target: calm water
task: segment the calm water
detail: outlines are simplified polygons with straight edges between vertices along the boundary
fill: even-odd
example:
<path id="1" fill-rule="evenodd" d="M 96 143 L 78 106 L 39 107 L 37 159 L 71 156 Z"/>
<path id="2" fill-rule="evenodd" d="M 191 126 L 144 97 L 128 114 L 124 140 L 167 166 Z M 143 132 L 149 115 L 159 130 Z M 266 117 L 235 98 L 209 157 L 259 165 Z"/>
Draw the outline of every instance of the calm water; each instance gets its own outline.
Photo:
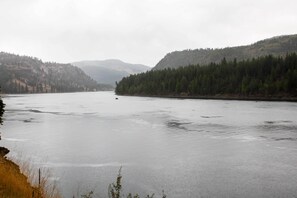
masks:
<path id="1" fill-rule="evenodd" d="M 56 180 L 61 187 L 64 196 L 69 197 L 94 189 L 98 197 L 106 197 L 108 185 L 114 181 L 120 166 L 122 166 L 124 192 L 155 193 L 159 196 L 164 189 L 169 198 L 200 197 L 297 197 L 297 103 L 273 102 L 226 101 L 212 100 L 187 100 L 138 97 L 127 97 L 119 96 L 119 100 L 115 100 L 115 95 L 111 92 L 48 94 L 20 95 L 11 95 L 4 98 L 6 105 L 5 124 L 1 127 L 2 135 L 1 145 L 11 148 L 11 157 L 20 155 L 25 158 L 30 158 L 37 167 L 49 167 L 54 175 L 51 179 Z"/>

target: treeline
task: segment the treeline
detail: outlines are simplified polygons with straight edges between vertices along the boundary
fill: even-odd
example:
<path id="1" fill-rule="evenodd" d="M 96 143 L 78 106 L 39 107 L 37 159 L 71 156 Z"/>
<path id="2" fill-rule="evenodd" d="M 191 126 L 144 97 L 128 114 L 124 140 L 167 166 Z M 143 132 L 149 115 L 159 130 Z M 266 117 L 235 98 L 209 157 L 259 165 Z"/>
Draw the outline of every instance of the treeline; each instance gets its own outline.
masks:
<path id="1" fill-rule="evenodd" d="M 288 54 L 284 57 L 273 57 L 271 55 L 250 60 L 237 62 L 235 58 L 233 61 L 227 62 L 225 58 L 219 63 L 214 63 L 204 66 L 194 65 L 175 69 L 153 70 L 148 72 L 130 76 L 122 79 L 116 86 L 116 94 L 126 95 L 183 96 L 205 96 L 226 95 L 250 97 L 250 96 L 263 97 L 297 97 L 297 57 L 296 53 Z"/>

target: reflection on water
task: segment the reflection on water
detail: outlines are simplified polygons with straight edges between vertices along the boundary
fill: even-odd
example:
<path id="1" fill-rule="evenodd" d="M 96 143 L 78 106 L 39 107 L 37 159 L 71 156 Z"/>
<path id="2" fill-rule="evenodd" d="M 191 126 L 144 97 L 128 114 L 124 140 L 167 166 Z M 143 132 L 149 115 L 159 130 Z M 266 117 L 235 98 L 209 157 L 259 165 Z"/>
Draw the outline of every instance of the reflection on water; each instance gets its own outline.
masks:
<path id="1" fill-rule="evenodd" d="M 103 196 L 107 195 L 107 187 L 116 177 L 119 167 L 123 165 L 123 185 L 127 192 L 139 192 L 143 195 L 150 193 L 160 195 L 163 189 L 169 198 L 196 197 L 293 197 L 297 194 L 297 177 L 291 177 L 297 174 L 297 120 L 297 104 L 281 102 L 226 101 L 212 100 L 181 100 L 122 96 L 116 101 L 113 92 L 97 92 L 89 93 L 47 94 L 13 95 L 3 98 L 6 105 L 5 121 L 2 129 L 2 138 L 1 145 L 11 148 L 11 157 L 19 155 L 28 156 L 37 167 L 49 167 L 53 172 L 53 179 L 57 179 L 66 198 L 76 194 L 77 188 L 93 190 Z"/>

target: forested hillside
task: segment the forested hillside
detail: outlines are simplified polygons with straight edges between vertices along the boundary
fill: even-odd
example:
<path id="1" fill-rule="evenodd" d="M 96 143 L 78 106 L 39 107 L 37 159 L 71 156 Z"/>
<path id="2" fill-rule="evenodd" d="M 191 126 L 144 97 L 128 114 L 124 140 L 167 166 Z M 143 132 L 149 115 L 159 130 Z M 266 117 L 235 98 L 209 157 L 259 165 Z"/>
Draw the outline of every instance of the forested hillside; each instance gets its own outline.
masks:
<path id="1" fill-rule="evenodd" d="M 155 70 L 140 74 L 124 78 L 117 84 L 116 93 L 122 95 L 166 96 L 179 96 L 186 97 L 190 96 L 199 97 L 221 98 L 225 97 L 228 98 L 267 98 L 284 99 L 297 98 L 297 55 L 294 53 L 281 57 L 274 57 L 270 55 L 265 57 L 260 57 L 252 60 L 238 61 L 235 59 L 232 61 L 227 61 L 224 59 L 219 63 L 212 63 L 206 66 L 192 65 L 194 66 L 181 67 L 177 69 L 173 69 Z"/>
<path id="2" fill-rule="evenodd" d="M 290 35 L 286 36 L 280 36 L 267 39 L 257 42 L 251 45 L 235 47 L 229 47 L 221 49 L 202 49 L 190 50 L 178 51 L 172 52 L 166 55 L 153 69 L 158 70 L 168 68 L 177 68 L 181 66 L 196 65 L 207 65 L 213 62 L 218 64 L 225 57 L 227 61 L 231 61 L 236 58 L 238 61 L 250 59 L 268 55 L 279 56 L 284 56 L 289 53 L 297 52 L 297 35 Z"/>
<path id="3" fill-rule="evenodd" d="M 48 62 L 43 62 L 36 58 L 26 56 L 22 56 L 1 52 L 0 55 L 0 85 L 2 88 L 2 92 L 7 93 L 36 93 L 59 92 L 89 91 L 104 90 L 110 89 L 112 86 L 102 85 L 99 84 L 88 76 L 80 69 L 69 64 L 63 64 Z"/>

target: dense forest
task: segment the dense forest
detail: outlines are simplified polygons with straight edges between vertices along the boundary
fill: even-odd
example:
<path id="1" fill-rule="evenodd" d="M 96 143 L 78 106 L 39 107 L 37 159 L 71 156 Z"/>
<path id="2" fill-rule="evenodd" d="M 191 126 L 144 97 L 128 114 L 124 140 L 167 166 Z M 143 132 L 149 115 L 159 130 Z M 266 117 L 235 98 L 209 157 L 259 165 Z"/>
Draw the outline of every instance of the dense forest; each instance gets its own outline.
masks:
<path id="1" fill-rule="evenodd" d="M 224 96 L 250 98 L 248 97 L 265 98 L 297 98 L 297 57 L 296 53 L 288 54 L 284 57 L 273 57 L 271 55 L 250 60 L 238 61 L 235 59 L 232 61 L 227 61 L 224 59 L 219 63 L 212 63 L 206 66 L 194 65 L 175 69 L 153 70 L 148 72 L 130 76 L 122 79 L 117 85 L 116 90 L 116 94 L 125 95 L 165 96 L 192 96 L 196 97 L 205 96 Z"/>

